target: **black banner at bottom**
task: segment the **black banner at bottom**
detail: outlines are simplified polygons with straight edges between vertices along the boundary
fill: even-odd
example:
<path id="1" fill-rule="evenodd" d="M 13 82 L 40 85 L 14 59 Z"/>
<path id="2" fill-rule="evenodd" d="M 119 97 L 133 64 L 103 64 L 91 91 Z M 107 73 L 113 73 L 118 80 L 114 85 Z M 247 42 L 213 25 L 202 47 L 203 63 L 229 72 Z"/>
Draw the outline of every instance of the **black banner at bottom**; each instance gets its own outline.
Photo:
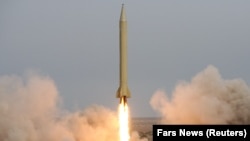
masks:
<path id="1" fill-rule="evenodd" d="M 250 130 L 250 125 L 153 125 L 153 141 L 158 141 L 175 140 L 179 140 L 183 139 L 187 140 L 208 141 L 215 141 L 229 139 L 240 141 L 250 141 Z"/>

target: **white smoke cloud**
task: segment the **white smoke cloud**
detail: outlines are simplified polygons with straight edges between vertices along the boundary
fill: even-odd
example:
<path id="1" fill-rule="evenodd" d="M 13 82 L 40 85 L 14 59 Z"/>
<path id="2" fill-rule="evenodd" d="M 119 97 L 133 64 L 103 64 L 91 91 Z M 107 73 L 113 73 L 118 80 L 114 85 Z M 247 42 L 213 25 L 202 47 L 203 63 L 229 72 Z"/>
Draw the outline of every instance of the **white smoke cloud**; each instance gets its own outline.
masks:
<path id="1" fill-rule="evenodd" d="M 171 98 L 167 97 L 167 94 L 162 90 L 158 90 L 152 97 L 150 103 L 155 110 L 161 113 L 163 118 L 162 123 L 175 124 L 250 124 L 250 88 L 242 79 L 226 80 L 222 79 L 217 69 L 213 66 L 209 66 L 203 71 L 198 74 L 189 82 L 182 82 L 176 86 Z"/>
<path id="2" fill-rule="evenodd" d="M 33 73 L 24 78 L 17 76 L 4 76 L 0 77 L 0 141 L 119 141 L 117 112 L 99 105 L 92 106 L 82 111 L 72 113 L 68 113 L 58 108 L 58 103 L 61 101 L 54 83 L 49 77 L 37 75 Z M 131 137 L 131 141 L 137 141 L 141 140 L 140 137 L 133 134 Z"/>

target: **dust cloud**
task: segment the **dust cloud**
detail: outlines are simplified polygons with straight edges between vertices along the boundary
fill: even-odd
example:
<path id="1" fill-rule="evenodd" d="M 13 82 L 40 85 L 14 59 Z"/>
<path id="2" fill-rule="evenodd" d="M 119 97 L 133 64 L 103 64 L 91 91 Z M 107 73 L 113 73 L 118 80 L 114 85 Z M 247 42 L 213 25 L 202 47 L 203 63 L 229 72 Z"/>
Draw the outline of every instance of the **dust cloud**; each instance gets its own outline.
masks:
<path id="1" fill-rule="evenodd" d="M 42 76 L 34 73 L 32 73 L 22 77 L 14 75 L 0 77 L 0 140 L 3 141 L 119 141 L 117 111 L 113 111 L 105 107 L 99 105 L 95 105 L 78 112 L 71 113 L 61 109 L 59 107 L 61 100 L 58 94 L 58 91 L 53 80 L 46 76 Z M 131 141 L 137 141 L 141 140 L 137 134 L 133 133 L 131 137 Z"/>
<path id="2" fill-rule="evenodd" d="M 151 106 L 163 116 L 162 122 L 168 124 L 250 124 L 250 87 L 244 81 L 240 79 L 226 80 L 222 78 L 217 69 L 213 66 L 208 66 L 205 70 L 199 73 L 189 82 L 182 81 L 178 84 L 170 97 L 168 97 L 164 90 L 158 90 L 152 97 L 150 101 Z"/>
<path id="3" fill-rule="evenodd" d="M 119 141 L 118 120 L 118 116 L 117 111 L 113 111 L 109 108 L 98 105 L 94 105 L 80 111 L 71 113 L 60 108 L 61 99 L 55 84 L 51 78 L 33 73 L 21 77 L 16 75 L 0 76 L 0 140 L 3 141 L 89 141 Z M 162 90 L 157 91 L 152 97 L 150 103 L 154 109 L 162 114 L 162 122 L 173 124 L 250 124 L 250 87 L 241 79 L 226 80 L 221 77 L 217 69 L 212 66 L 208 66 L 205 70 L 199 73 L 189 82 L 184 81 L 178 84 L 170 97 Z M 131 133 L 130 141 L 147 141 L 148 139 L 140 137 L 137 131 Z"/>

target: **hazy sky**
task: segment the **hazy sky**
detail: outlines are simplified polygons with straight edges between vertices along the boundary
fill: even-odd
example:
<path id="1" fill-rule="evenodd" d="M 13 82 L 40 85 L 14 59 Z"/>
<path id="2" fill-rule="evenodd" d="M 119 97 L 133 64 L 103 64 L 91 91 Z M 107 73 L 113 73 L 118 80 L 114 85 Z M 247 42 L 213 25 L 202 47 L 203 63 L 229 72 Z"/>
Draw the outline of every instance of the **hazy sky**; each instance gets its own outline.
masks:
<path id="1" fill-rule="evenodd" d="M 50 76 L 55 82 L 63 101 L 63 108 L 71 110 L 81 109 L 96 104 L 116 110 L 119 100 L 115 98 L 119 82 L 119 19 L 122 0 L 111 0 L 107 1 L 97 0 L 0 0 L 0 76 L 13 74 L 22 75 L 28 70 L 35 70 L 44 75 Z M 250 83 L 250 65 L 249 61 L 250 47 L 250 1 L 244 0 L 209 0 L 205 1 L 195 0 L 138 0 L 134 1 L 128 0 L 125 5 L 128 23 L 128 82 L 132 97 L 128 100 L 133 116 L 157 116 L 148 103 L 150 99 L 156 90 L 164 88 L 170 95 L 178 82 L 182 80 L 188 81 L 196 74 L 211 64 L 218 68 L 221 74 L 226 79 L 241 78 Z"/>

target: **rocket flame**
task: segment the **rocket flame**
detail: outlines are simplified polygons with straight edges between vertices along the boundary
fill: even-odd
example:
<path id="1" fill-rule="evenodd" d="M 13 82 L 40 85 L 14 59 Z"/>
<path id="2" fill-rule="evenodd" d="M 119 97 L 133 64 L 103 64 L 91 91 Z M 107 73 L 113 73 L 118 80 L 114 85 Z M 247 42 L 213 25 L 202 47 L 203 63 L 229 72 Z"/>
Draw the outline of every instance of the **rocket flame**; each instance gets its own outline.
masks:
<path id="1" fill-rule="evenodd" d="M 130 137 L 129 132 L 129 128 L 128 119 L 129 115 L 128 110 L 128 106 L 126 102 L 125 102 L 123 98 L 122 98 L 120 103 L 119 106 L 119 126 L 120 130 L 119 128 L 120 132 L 119 130 L 120 137 L 120 141 L 129 141 Z"/>

